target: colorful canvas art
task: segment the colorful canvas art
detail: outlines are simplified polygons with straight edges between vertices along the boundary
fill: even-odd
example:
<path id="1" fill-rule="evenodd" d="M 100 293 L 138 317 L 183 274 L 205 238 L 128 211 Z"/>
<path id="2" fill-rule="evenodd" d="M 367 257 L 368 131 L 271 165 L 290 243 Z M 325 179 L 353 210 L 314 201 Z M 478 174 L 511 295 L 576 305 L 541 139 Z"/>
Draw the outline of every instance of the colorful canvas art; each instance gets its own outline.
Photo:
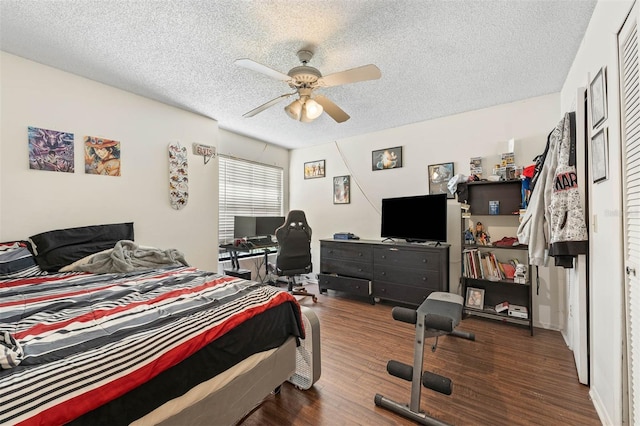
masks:
<path id="1" fill-rule="evenodd" d="M 121 155 L 120 142 L 102 138 L 89 136 L 85 136 L 84 140 L 85 156 L 85 173 L 92 174 L 114 176 L 120 176 Z"/>
<path id="2" fill-rule="evenodd" d="M 30 169 L 72 173 L 74 172 L 74 134 L 70 133 L 28 126 L 29 160 Z"/>

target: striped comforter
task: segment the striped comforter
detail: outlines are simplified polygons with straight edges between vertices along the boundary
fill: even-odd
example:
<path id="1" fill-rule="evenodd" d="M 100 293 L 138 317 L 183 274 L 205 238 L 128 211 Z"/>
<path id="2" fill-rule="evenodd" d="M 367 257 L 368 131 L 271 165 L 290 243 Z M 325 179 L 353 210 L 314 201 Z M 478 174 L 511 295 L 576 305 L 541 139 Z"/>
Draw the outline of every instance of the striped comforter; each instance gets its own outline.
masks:
<path id="1" fill-rule="evenodd" d="M 0 371 L 0 424 L 62 424 L 122 395 L 183 360 L 241 323 L 277 305 L 293 301 L 299 317 L 299 307 L 290 294 L 275 287 L 187 267 L 180 267 L 125 274 L 55 274 L 43 277 L 0 281 L 0 335 L 9 336 L 11 342 L 0 343 L 6 348 L 14 344 L 14 361 Z"/>

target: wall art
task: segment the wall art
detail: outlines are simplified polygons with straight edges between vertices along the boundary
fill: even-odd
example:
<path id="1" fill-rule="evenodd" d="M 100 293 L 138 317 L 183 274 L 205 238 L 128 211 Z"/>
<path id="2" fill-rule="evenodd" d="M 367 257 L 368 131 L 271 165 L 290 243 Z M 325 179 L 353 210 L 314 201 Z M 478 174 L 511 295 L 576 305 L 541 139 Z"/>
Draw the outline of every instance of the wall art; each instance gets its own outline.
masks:
<path id="1" fill-rule="evenodd" d="M 29 159 L 29 169 L 72 173 L 75 171 L 74 164 L 74 134 L 66 132 L 28 126 L 28 133 Z"/>
<path id="2" fill-rule="evenodd" d="M 389 169 L 398 168 L 402 167 L 402 147 L 396 147 L 392 148 L 388 148 L 374 151 L 372 151 L 372 169 L 373 171 Z"/>
<path id="3" fill-rule="evenodd" d="M 454 166 L 453 162 L 431 165 L 428 166 L 429 194 L 437 194 L 446 193 L 448 199 L 453 199 L 454 195 L 449 191 L 447 186 L 449 181 L 454 175 Z"/>
<path id="4" fill-rule="evenodd" d="M 304 179 L 322 178 L 325 177 L 325 160 L 318 160 L 304 163 Z"/>
<path id="5" fill-rule="evenodd" d="M 608 178 L 608 147 L 607 128 L 603 128 L 592 136 L 591 143 L 592 180 L 595 183 L 603 181 Z"/>
<path id="6" fill-rule="evenodd" d="M 333 178 L 333 204 L 350 204 L 350 176 L 339 176 Z"/>
<path id="7" fill-rule="evenodd" d="M 592 128 L 594 129 L 607 118 L 607 103 L 606 80 L 606 67 L 602 67 L 598 72 L 590 84 L 590 102 L 591 110 Z"/>
<path id="8" fill-rule="evenodd" d="M 85 162 L 85 174 L 91 174 L 113 176 L 121 176 L 121 155 L 120 142 L 103 138 L 90 136 L 84 136 Z"/>

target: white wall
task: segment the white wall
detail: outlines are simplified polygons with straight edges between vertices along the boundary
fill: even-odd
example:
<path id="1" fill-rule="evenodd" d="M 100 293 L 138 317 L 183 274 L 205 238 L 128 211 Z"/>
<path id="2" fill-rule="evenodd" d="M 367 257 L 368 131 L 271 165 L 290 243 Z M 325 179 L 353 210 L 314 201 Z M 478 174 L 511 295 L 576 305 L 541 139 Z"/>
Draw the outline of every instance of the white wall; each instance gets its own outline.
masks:
<path id="1" fill-rule="evenodd" d="M 337 141 L 326 145 L 294 150 L 291 154 L 290 207 L 304 210 L 314 231 L 312 248 L 314 271 L 319 272 L 319 239 L 332 238 L 333 232 L 349 231 L 365 239 L 380 240 L 381 198 L 428 193 L 427 167 L 431 164 L 454 162 L 455 173 L 469 174 L 469 158 L 481 156 L 486 175 L 498 161 L 500 154 L 507 151 L 507 141 L 514 137 L 516 164 L 531 165 L 533 158 L 544 150 L 548 133 L 554 128 L 560 117 L 558 93 L 382 131 Z M 554 269 L 542 268 L 540 294 L 534 296 L 534 321 L 537 326 L 558 329 L 563 327 L 565 305 L 558 303 L 564 299 L 563 286 L 557 284 L 558 279 L 563 280 Z M 448 206 L 448 241 L 451 245 L 450 290 L 458 291 L 460 272 L 460 210 L 458 200 L 450 200 Z M 378 171 L 371 171 L 372 150 L 402 145 L 404 161 L 403 168 Z M 351 175 L 351 204 L 332 205 L 332 176 Z M 302 172 L 304 162 L 326 159 L 326 178 L 304 180 Z M 515 230 L 499 228 L 486 217 L 492 239 L 497 240 L 506 235 L 515 236 Z"/>
<path id="2" fill-rule="evenodd" d="M 202 158 L 191 154 L 191 144 L 195 142 L 218 146 L 218 127 L 216 121 L 5 53 L 0 51 L 1 128 L 0 137 L 0 240 L 25 239 L 34 234 L 60 228 L 130 221 L 134 221 L 135 240 L 142 244 L 182 250 L 190 264 L 204 269 L 217 271 L 218 168 L 215 159 L 204 166 Z M 75 173 L 61 173 L 29 169 L 27 126 L 32 126 L 75 133 Z M 121 141 L 121 177 L 116 177 L 84 174 L 83 139 L 87 134 Z M 190 194 L 187 206 L 180 211 L 170 208 L 168 190 L 168 144 L 173 141 L 180 141 L 189 150 L 189 168 Z"/>
<path id="3" fill-rule="evenodd" d="M 609 140 L 609 179 L 600 183 L 587 185 L 590 195 L 590 215 L 589 219 L 590 233 L 590 299 L 591 397 L 603 423 L 607 425 L 618 425 L 623 423 L 623 413 L 624 383 L 622 375 L 623 368 L 624 312 L 624 291 L 621 198 L 621 151 L 618 65 L 616 36 L 633 2 L 632 1 L 600 1 L 595 8 L 591 21 L 561 92 L 561 107 L 563 111 L 570 108 L 574 101 L 577 87 L 588 87 L 589 82 L 602 66 L 607 66 L 608 117 L 604 124 L 608 128 Z"/>

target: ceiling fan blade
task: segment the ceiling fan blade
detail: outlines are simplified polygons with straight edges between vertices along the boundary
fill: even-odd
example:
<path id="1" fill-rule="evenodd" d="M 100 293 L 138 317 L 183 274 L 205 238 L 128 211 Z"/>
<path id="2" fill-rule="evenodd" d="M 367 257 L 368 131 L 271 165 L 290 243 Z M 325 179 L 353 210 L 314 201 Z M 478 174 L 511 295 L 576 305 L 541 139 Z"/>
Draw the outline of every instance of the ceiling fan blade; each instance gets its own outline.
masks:
<path id="1" fill-rule="evenodd" d="M 321 105 L 326 113 L 337 122 L 341 123 L 346 121 L 351 117 L 333 102 L 327 98 L 321 95 L 317 95 L 314 100 Z"/>
<path id="2" fill-rule="evenodd" d="M 372 64 L 369 64 L 355 68 L 327 75 L 318 79 L 318 86 L 328 87 L 370 80 L 378 79 L 381 77 L 381 73 L 378 67 Z"/>
<path id="3" fill-rule="evenodd" d="M 269 67 L 256 62 L 250 59 L 243 58 L 235 60 L 235 64 L 243 67 L 266 75 L 277 80 L 288 81 L 292 78 L 286 74 L 280 72 L 273 69 Z"/>
<path id="4" fill-rule="evenodd" d="M 287 94 L 282 95 L 267 102 L 248 112 L 242 115 L 246 118 L 252 117 L 270 107 L 278 103 L 284 99 L 290 97 L 298 92 Z"/>

